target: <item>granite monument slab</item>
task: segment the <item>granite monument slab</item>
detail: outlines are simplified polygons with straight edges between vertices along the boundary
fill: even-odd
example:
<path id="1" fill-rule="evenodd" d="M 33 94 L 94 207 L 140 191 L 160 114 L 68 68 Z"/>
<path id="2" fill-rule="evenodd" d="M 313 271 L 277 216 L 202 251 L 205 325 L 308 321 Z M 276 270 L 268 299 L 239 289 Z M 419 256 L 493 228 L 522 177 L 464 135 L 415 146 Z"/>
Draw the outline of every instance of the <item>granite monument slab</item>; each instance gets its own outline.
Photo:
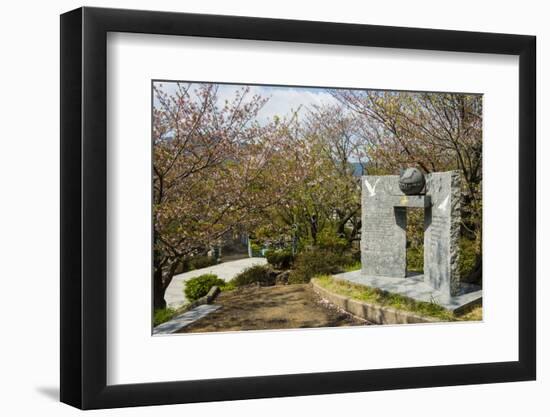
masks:
<path id="1" fill-rule="evenodd" d="M 461 181 L 459 171 L 439 172 L 429 174 L 419 180 L 417 169 L 408 169 L 402 172 L 402 176 L 392 175 L 378 176 L 370 175 L 362 177 L 362 197 L 361 270 L 360 274 L 365 282 L 376 283 L 384 289 L 395 287 L 409 296 L 425 301 L 427 292 L 432 292 L 433 299 L 441 305 L 453 310 L 460 309 L 467 300 L 468 305 L 481 299 L 481 288 L 471 285 L 461 284 L 459 267 L 460 253 L 459 247 L 461 215 L 460 206 Z M 411 208 L 420 208 L 424 210 L 424 274 L 408 274 L 406 248 L 407 210 Z M 414 179 L 416 185 L 403 185 Z M 392 286 L 392 278 L 401 284 Z M 410 280 L 409 285 L 403 285 L 403 279 Z M 418 194 L 411 195 L 411 189 Z M 414 291 L 417 286 L 422 291 Z"/>

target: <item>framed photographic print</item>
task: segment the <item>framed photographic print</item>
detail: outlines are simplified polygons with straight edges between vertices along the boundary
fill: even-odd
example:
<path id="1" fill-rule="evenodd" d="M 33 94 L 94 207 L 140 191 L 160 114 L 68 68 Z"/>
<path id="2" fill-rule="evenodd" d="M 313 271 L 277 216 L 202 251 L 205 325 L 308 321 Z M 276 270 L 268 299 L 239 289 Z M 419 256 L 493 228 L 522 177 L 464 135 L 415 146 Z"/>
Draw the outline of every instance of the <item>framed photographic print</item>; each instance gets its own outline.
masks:
<path id="1" fill-rule="evenodd" d="M 61 401 L 85 409 L 533 380 L 536 374 L 535 37 L 528 36 L 227 16 L 90 8 L 82 8 L 61 15 Z"/>

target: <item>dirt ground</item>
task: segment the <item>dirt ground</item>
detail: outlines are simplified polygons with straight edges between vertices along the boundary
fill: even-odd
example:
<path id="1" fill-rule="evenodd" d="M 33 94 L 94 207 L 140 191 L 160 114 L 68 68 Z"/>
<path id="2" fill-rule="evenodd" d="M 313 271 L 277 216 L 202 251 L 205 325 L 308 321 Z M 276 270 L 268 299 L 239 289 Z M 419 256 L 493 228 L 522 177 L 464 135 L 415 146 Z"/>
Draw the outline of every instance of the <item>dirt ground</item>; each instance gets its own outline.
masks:
<path id="1" fill-rule="evenodd" d="M 245 288 L 223 293 L 213 303 L 223 307 L 177 332 L 180 333 L 211 332 L 228 331 L 329 327 L 366 325 L 367 323 L 338 310 L 333 306 L 322 301 L 313 291 L 310 285 L 305 284 L 301 285 L 295 285 Z"/>

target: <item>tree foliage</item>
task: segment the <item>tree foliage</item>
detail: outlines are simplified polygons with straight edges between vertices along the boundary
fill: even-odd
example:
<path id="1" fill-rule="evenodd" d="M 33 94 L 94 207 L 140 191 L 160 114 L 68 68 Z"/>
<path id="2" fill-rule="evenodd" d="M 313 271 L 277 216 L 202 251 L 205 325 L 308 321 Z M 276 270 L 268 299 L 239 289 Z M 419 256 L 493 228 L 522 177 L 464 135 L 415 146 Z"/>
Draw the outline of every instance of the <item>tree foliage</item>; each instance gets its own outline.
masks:
<path id="1" fill-rule="evenodd" d="M 220 104 L 217 85 L 178 83 L 176 93 L 168 94 L 159 86 L 154 89 L 156 103 L 153 110 L 153 202 L 154 224 L 154 275 L 156 308 L 164 307 L 164 293 L 180 263 L 184 258 L 201 252 L 221 239 L 224 234 L 238 227 L 252 228 L 260 220 L 265 209 L 281 201 L 290 187 L 300 179 L 299 172 L 281 169 L 294 157 L 291 141 L 285 140 L 285 127 L 276 121 L 263 125 L 257 122 L 256 117 L 266 100 L 257 95 L 251 95 L 248 86 L 237 90 L 233 99 Z"/>
<path id="2" fill-rule="evenodd" d="M 317 245 L 320 234 L 330 229 L 339 237 L 346 239 L 350 243 L 357 238 L 360 227 L 360 185 L 359 176 L 354 174 L 364 152 L 362 149 L 361 127 L 352 115 L 345 112 L 342 106 L 314 106 L 298 121 L 297 117 L 288 132 L 298 146 L 294 150 L 299 153 L 303 180 L 289 191 L 284 205 L 273 206 L 269 211 L 270 223 L 261 231 L 260 235 L 269 238 L 286 233 L 288 240 L 298 240 L 302 246 Z M 288 160 L 285 170 L 292 171 L 297 169 L 293 161 Z"/>

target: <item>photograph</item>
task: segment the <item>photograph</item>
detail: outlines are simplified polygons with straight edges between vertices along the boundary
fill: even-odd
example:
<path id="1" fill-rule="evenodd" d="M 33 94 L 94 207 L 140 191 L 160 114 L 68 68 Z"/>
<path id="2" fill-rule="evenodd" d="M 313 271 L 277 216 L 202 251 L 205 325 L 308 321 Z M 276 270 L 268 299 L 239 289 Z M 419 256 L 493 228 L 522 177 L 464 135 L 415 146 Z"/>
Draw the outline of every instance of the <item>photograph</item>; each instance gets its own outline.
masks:
<path id="1" fill-rule="evenodd" d="M 544 300 L 550 289 L 550 217 L 543 214 L 550 209 L 550 164 L 549 117 L 541 117 L 541 109 L 550 109 L 550 82 L 540 82 L 550 69 L 550 23 L 542 1 L 527 0 L 495 8 L 489 1 L 465 0 L 448 5 L 434 0 L 377 2 L 280 0 L 276 2 L 207 0 L 197 2 L 132 0 L 46 1 L 5 2 L 2 23 L 3 93 L 1 242 L 3 290 L 2 393 L 0 416 L 80 416 L 88 409 L 93 417 L 195 417 L 332 417 L 357 413 L 382 417 L 549 416 L 550 362 L 543 357 L 550 348 L 550 303 Z"/>
<path id="2" fill-rule="evenodd" d="M 151 87 L 152 302 L 152 335 L 227 332 L 482 321 L 483 93 L 411 91 L 312 86 L 263 85 L 206 81 L 153 79 Z"/>

